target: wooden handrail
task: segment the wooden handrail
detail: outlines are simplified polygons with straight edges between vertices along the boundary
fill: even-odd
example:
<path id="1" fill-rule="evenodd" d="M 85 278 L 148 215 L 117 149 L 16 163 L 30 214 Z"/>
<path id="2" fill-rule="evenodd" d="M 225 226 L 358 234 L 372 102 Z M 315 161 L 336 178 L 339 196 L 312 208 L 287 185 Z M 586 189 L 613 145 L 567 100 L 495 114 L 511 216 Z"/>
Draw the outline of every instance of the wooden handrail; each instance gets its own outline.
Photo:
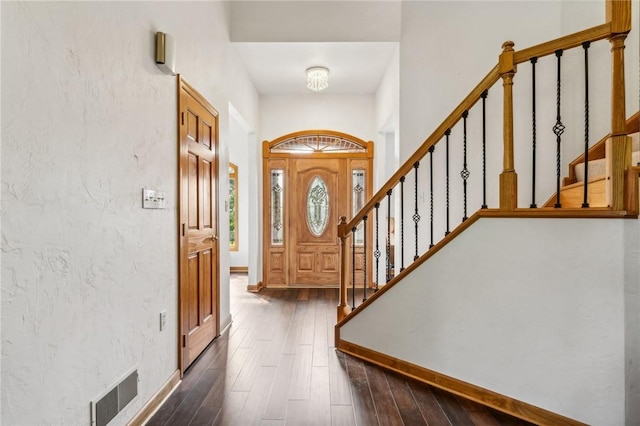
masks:
<path id="1" fill-rule="evenodd" d="M 416 151 L 391 177 L 373 196 L 365 206 L 346 224 L 338 225 L 338 237 L 344 237 L 348 235 L 353 227 L 357 225 L 367 213 L 373 209 L 376 203 L 380 202 L 387 196 L 387 192 L 396 186 L 400 178 L 410 172 L 416 162 L 420 161 L 428 152 L 429 148 L 443 138 L 446 130 L 452 128 L 461 118 L 464 111 L 470 109 L 480 98 L 481 94 L 495 84 L 501 76 L 500 64 L 496 64 L 493 68 L 427 139 L 423 143 Z M 513 63 L 517 64 L 525 62 L 535 57 L 541 57 L 553 54 L 557 50 L 562 49 L 564 50 L 577 47 L 588 41 L 592 42 L 612 37 L 615 33 L 611 30 L 617 28 L 611 21 L 603 24 L 518 51 L 513 51 Z"/>
<path id="2" fill-rule="evenodd" d="M 610 23 L 605 23 L 591 28 L 568 35 L 515 52 L 514 61 L 517 64 L 526 62 L 535 57 L 538 58 L 553 54 L 558 50 L 566 50 L 580 46 L 585 42 L 593 42 L 607 38 L 612 35 Z"/>
<path id="3" fill-rule="evenodd" d="M 421 160 L 428 152 L 429 148 L 441 140 L 444 136 L 447 129 L 451 129 L 462 117 L 463 112 L 471 108 L 481 97 L 482 93 L 490 88 L 499 80 L 498 65 L 496 65 L 475 87 L 423 143 L 416 151 L 389 179 L 373 196 L 365 206 L 346 224 L 342 224 L 338 226 L 338 237 L 344 237 L 348 235 L 353 227 L 357 226 L 364 216 L 373 209 L 376 203 L 380 202 L 387 196 L 387 192 L 395 187 L 401 177 L 409 173 L 412 169 L 415 163 Z"/>

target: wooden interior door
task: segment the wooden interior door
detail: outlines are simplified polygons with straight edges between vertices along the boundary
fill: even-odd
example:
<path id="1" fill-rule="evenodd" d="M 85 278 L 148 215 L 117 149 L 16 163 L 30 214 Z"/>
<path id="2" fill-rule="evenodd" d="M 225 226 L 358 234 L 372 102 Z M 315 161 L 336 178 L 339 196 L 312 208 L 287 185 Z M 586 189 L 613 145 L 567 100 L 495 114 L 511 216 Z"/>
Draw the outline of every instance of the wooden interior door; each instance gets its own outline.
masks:
<path id="1" fill-rule="evenodd" d="M 217 211 L 218 199 L 217 182 L 218 114 L 206 100 L 178 76 L 179 85 L 180 183 L 180 300 L 181 358 L 180 365 L 182 373 L 219 333 L 219 278 L 218 269 L 219 259 Z"/>
<path id="2" fill-rule="evenodd" d="M 340 212 L 346 212 L 348 204 L 347 190 L 346 159 L 292 159 L 291 164 L 291 186 L 289 192 L 291 214 L 290 239 L 290 285 L 337 286 L 340 282 L 339 242 L 336 231 Z"/>

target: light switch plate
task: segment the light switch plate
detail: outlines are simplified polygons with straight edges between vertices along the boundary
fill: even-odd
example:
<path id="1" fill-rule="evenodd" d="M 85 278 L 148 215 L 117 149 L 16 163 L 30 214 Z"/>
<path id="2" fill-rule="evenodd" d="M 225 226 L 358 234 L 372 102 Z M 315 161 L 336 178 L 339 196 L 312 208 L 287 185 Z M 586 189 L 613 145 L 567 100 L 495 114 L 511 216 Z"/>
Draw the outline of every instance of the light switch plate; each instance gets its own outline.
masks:
<path id="1" fill-rule="evenodd" d="M 152 189 L 142 189 L 142 207 L 146 209 L 162 209 L 166 208 L 166 202 L 165 193 L 166 192 Z"/>

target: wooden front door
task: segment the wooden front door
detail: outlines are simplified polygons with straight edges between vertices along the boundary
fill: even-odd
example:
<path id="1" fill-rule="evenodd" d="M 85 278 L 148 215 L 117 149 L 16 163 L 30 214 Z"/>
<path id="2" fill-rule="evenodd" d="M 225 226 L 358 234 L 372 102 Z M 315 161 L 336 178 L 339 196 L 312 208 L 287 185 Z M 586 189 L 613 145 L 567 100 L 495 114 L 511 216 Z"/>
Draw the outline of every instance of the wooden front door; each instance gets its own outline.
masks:
<path id="1" fill-rule="evenodd" d="M 337 229 L 339 212 L 346 212 L 348 208 L 346 164 L 346 159 L 292 159 L 290 170 L 291 181 L 290 200 L 291 217 L 296 219 L 291 221 L 290 234 L 290 280 L 293 285 L 335 286 L 340 283 L 339 266 L 339 241 L 337 237 Z"/>
<path id="2" fill-rule="evenodd" d="M 366 142 L 352 136 L 328 130 L 316 130 L 293 133 L 263 144 L 263 196 L 264 203 L 263 230 L 263 283 L 269 287 L 306 286 L 323 287 L 340 285 L 340 245 L 337 236 L 337 227 L 341 216 L 350 217 L 362 207 L 371 194 L 372 184 L 373 142 Z M 364 275 L 371 276 L 371 271 L 364 271 L 364 251 L 362 245 L 362 231 L 356 235 L 356 274 L 356 283 L 364 281 Z"/>
<path id="3" fill-rule="evenodd" d="M 178 76 L 179 94 L 179 111 L 180 157 L 179 162 L 180 196 L 180 281 L 179 288 L 180 298 L 181 358 L 180 365 L 183 372 L 219 333 L 219 266 L 217 206 L 218 202 L 217 183 L 218 115 L 215 109 L 196 91 Z"/>

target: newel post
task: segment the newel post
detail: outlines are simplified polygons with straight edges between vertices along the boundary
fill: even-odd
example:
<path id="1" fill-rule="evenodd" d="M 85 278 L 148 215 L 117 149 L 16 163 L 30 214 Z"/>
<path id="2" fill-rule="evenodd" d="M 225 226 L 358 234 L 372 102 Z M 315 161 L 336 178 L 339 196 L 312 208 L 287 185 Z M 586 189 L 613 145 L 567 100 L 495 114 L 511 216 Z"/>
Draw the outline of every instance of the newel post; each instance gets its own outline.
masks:
<path id="1" fill-rule="evenodd" d="M 631 28 L 631 0 L 606 0 L 606 20 L 610 23 L 612 34 L 609 38 L 611 49 L 611 68 L 612 72 L 611 99 L 611 136 L 606 144 L 606 156 L 609 162 L 609 176 L 611 181 L 608 187 L 608 203 L 613 210 L 630 210 L 630 206 L 625 205 L 625 181 L 627 172 L 631 164 L 631 143 L 626 130 L 625 91 L 624 53 L 626 37 Z"/>
<path id="2" fill-rule="evenodd" d="M 503 103 L 503 171 L 500 176 L 500 209 L 512 211 L 517 207 L 517 175 L 515 171 L 514 160 L 513 112 L 513 78 L 516 72 L 516 66 L 514 63 L 514 43 L 511 41 L 506 41 L 502 46 L 503 50 L 499 57 L 499 73 L 503 80 L 503 90 L 504 94 Z"/>
<path id="3" fill-rule="evenodd" d="M 347 288 L 349 269 L 349 264 L 347 244 L 347 237 L 349 234 L 347 227 L 347 219 L 345 216 L 341 216 L 338 226 L 338 235 L 340 239 L 340 262 L 341 266 L 340 273 L 340 296 L 339 304 L 337 308 L 337 320 L 338 322 L 345 317 L 350 312 L 347 303 Z"/>

